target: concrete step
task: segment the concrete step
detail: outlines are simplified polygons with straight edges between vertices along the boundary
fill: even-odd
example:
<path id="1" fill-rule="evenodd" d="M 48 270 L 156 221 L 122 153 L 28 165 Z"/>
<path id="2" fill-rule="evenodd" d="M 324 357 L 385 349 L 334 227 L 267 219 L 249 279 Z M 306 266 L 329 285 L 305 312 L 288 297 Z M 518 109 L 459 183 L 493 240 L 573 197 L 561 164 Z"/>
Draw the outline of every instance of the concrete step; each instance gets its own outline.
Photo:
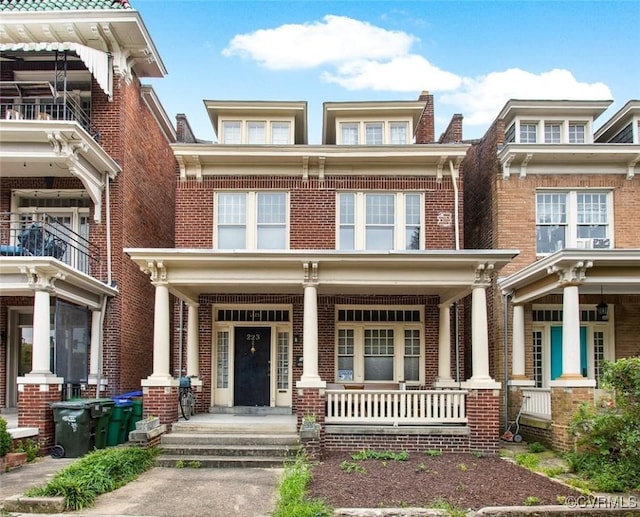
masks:
<path id="1" fill-rule="evenodd" d="M 196 456 L 243 457 L 270 457 L 277 458 L 294 457 L 299 449 L 298 445 L 196 445 L 174 444 L 161 444 L 161 456 Z"/>
<path id="2" fill-rule="evenodd" d="M 189 421 L 179 421 L 172 424 L 172 432 L 191 433 L 205 433 L 212 434 L 216 433 L 229 434 L 289 434 L 297 432 L 295 421 L 290 419 L 285 422 L 275 422 L 268 420 L 262 422 L 257 419 L 245 419 L 238 417 L 231 421 L 221 421 L 214 424 L 209 422 Z"/>
<path id="3" fill-rule="evenodd" d="M 267 457 L 252 456 L 248 457 L 216 456 L 182 455 L 159 455 L 155 461 L 155 465 L 160 467 L 185 468 L 283 468 L 285 464 L 285 458 Z"/>
<path id="4" fill-rule="evenodd" d="M 161 439 L 161 445 L 177 444 L 190 445 L 236 445 L 240 446 L 251 445 L 268 445 L 293 446 L 299 444 L 299 438 L 298 434 L 291 433 L 283 434 L 236 434 L 214 433 L 174 432 L 163 435 Z"/>

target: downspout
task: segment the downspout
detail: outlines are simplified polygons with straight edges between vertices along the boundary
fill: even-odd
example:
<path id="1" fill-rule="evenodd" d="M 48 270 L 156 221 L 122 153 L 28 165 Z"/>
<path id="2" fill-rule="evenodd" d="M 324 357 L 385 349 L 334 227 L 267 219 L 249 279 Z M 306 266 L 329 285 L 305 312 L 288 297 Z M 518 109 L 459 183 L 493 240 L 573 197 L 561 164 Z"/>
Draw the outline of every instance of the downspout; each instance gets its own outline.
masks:
<path id="1" fill-rule="evenodd" d="M 509 397 L 508 380 L 509 376 L 508 359 L 509 334 L 508 317 L 508 308 L 509 300 L 512 296 L 512 292 L 502 294 L 503 295 L 504 339 L 503 337 L 504 345 L 504 406 L 505 410 L 504 414 L 505 424 L 505 429 L 509 429 L 509 414 L 508 407 Z"/>
<path id="2" fill-rule="evenodd" d="M 459 172 L 454 166 L 451 160 L 449 160 L 449 164 L 454 192 L 454 203 L 455 245 L 455 249 L 458 250 L 460 249 L 460 239 L 459 216 L 459 194 L 458 185 L 457 181 L 459 177 Z"/>
<path id="3" fill-rule="evenodd" d="M 110 176 L 106 173 L 105 192 L 106 215 L 105 218 L 106 232 L 107 276 L 107 285 L 112 287 L 112 263 L 111 240 L 111 232 L 110 209 Z"/>
<path id="4" fill-rule="evenodd" d="M 103 295 L 101 304 L 100 317 L 100 330 L 98 338 L 98 362 L 96 376 L 96 398 L 100 398 L 100 391 L 102 378 L 103 364 L 104 333 L 104 325 L 106 309 L 108 299 L 108 295 Z"/>

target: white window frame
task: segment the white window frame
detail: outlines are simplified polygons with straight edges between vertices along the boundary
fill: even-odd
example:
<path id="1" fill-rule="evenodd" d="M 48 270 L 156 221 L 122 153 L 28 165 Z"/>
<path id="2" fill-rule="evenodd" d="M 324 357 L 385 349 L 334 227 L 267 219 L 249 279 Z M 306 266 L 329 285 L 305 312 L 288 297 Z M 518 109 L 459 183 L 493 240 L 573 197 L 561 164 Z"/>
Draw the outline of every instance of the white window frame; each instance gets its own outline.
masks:
<path id="1" fill-rule="evenodd" d="M 237 145 L 242 143 L 242 133 L 243 133 L 241 120 L 224 120 L 220 122 L 221 126 L 221 139 L 223 144 L 232 145 Z M 230 129 L 233 129 L 233 135 L 231 135 Z M 237 129 L 237 135 L 235 134 Z"/>
<path id="2" fill-rule="evenodd" d="M 336 137 L 338 145 L 405 145 L 411 143 L 411 129 L 412 125 L 410 120 L 403 120 L 400 118 L 396 118 L 388 120 L 374 119 L 358 120 L 345 118 L 336 121 Z M 372 142 L 368 139 L 367 128 L 373 126 L 381 126 L 381 131 L 382 139 L 381 143 Z M 354 130 L 357 137 L 355 142 L 351 140 L 347 141 L 344 137 L 343 129 L 348 129 Z M 402 128 L 404 135 L 401 142 L 393 142 L 394 128 Z"/>
<path id="3" fill-rule="evenodd" d="M 247 144 L 252 145 L 263 145 L 267 143 L 267 123 L 263 120 L 248 120 L 246 123 L 246 140 Z"/>
<path id="4" fill-rule="evenodd" d="M 544 125 L 544 142 L 548 144 L 558 144 L 562 143 L 563 139 L 562 132 L 563 134 L 562 128 L 563 124 L 561 122 L 551 121 L 547 121 Z"/>
<path id="5" fill-rule="evenodd" d="M 539 124 L 534 121 L 523 121 L 519 123 L 518 134 L 519 143 L 529 144 L 533 144 L 538 143 L 539 139 L 538 134 L 538 128 Z M 533 127 L 533 134 L 529 129 Z M 526 135 L 526 139 L 522 138 Z M 524 132 L 526 127 L 526 133 Z M 530 138 L 533 137 L 533 140 Z"/>
<path id="6" fill-rule="evenodd" d="M 593 248 L 593 243 L 586 242 L 593 239 L 582 239 L 578 238 L 578 228 L 580 225 L 578 219 L 578 195 L 583 194 L 588 194 L 605 195 L 607 204 L 607 223 L 602 225 L 607 227 L 605 239 L 609 239 L 609 248 L 614 248 L 614 238 L 615 232 L 614 228 L 613 205 L 613 192 L 609 190 L 593 189 L 559 190 L 553 189 L 538 189 L 536 192 L 535 202 L 536 214 L 536 236 L 537 232 L 538 194 L 562 194 L 566 196 L 566 223 L 563 225 L 566 227 L 564 248 Z M 536 254 L 539 256 L 545 256 L 554 252 L 539 252 L 536 241 Z"/>
<path id="7" fill-rule="evenodd" d="M 411 141 L 409 133 L 409 122 L 403 121 L 391 121 L 388 123 L 389 131 L 387 142 L 391 145 L 405 145 L 410 143 Z M 394 129 L 399 129 L 402 128 L 404 136 L 399 142 L 394 141 Z"/>
<path id="8" fill-rule="evenodd" d="M 419 380 L 407 381 L 407 385 L 422 386 L 425 382 L 425 347 L 424 314 L 423 307 L 409 306 L 344 306 L 340 305 L 335 307 L 336 321 L 334 355 L 335 373 L 335 382 L 343 382 L 374 383 L 404 382 L 405 330 L 418 330 L 420 338 L 419 373 Z M 364 375 L 364 337 L 365 331 L 374 329 L 384 330 L 389 329 L 393 330 L 394 338 L 393 378 L 388 380 L 365 380 Z M 337 322 L 337 314 L 340 309 L 379 309 L 420 310 L 420 322 Z M 353 379 L 341 379 L 338 369 L 339 348 L 338 343 L 341 330 L 353 330 L 354 334 Z"/>
<path id="9" fill-rule="evenodd" d="M 258 199 L 261 194 L 280 194 L 284 195 L 285 201 L 285 211 L 284 236 L 285 244 L 283 249 L 289 249 L 290 242 L 289 238 L 290 228 L 290 202 L 289 193 L 285 191 L 278 191 L 263 190 L 259 191 L 221 191 L 214 194 L 214 249 L 229 249 L 227 248 L 219 248 L 218 214 L 219 200 L 219 195 L 230 194 L 234 195 L 241 194 L 245 195 L 245 247 L 240 249 L 250 249 L 254 250 L 263 249 L 273 249 L 271 248 L 258 248 Z"/>
<path id="10" fill-rule="evenodd" d="M 279 145 L 293 145 L 294 139 L 294 120 L 287 118 L 276 118 L 254 119 L 247 120 L 238 118 L 228 118 L 222 119 L 219 123 L 220 129 L 219 133 L 221 137 L 220 140 L 222 144 L 233 145 L 249 144 L 250 145 L 266 145 L 270 144 Z M 274 138 L 274 129 L 278 126 L 288 125 L 288 137 L 286 143 Z M 239 127 L 239 139 L 234 138 L 232 141 L 227 138 L 227 126 Z M 259 124 L 262 128 L 262 138 L 257 140 L 251 137 L 251 127 Z"/>
<path id="11" fill-rule="evenodd" d="M 587 143 L 587 130 L 588 126 L 586 122 L 579 121 L 577 122 L 570 121 L 568 124 L 567 135 L 567 142 L 571 144 L 582 144 Z M 577 127 L 582 129 L 582 138 L 580 139 L 576 138 L 576 131 Z"/>
<path id="12" fill-rule="evenodd" d="M 394 195 L 394 250 L 407 250 L 406 234 L 407 230 L 405 196 L 414 195 L 420 196 L 420 228 L 419 249 L 425 249 L 425 232 L 424 195 L 419 192 L 408 191 L 404 192 L 376 191 L 341 191 L 336 194 L 336 250 L 352 248 L 341 248 L 340 233 L 342 226 L 341 221 L 340 196 L 346 194 L 354 195 L 354 220 L 353 224 L 354 232 L 354 250 L 367 250 L 366 235 L 366 195 Z"/>
<path id="13" fill-rule="evenodd" d="M 365 138 L 364 141 L 365 145 L 383 145 L 385 142 L 385 126 L 384 122 L 380 121 L 368 121 L 364 123 L 364 134 Z"/>

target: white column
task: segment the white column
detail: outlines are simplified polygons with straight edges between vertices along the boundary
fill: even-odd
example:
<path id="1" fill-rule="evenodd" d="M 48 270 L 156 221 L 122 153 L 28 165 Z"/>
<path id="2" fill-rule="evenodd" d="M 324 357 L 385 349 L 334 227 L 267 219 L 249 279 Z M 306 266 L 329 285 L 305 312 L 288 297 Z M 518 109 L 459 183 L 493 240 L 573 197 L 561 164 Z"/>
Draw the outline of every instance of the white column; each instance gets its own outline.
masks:
<path id="1" fill-rule="evenodd" d="M 521 379 L 525 377 L 525 340 L 524 317 L 524 305 L 513 305 L 513 312 L 512 335 L 512 377 Z"/>
<path id="2" fill-rule="evenodd" d="M 563 319 L 562 328 L 563 332 L 562 341 L 562 378 L 582 378 L 580 367 L 580 322 L 579 299 L 579 288 L 575 285 L 566 285 L 563 290 Z"/>
<path id="3" fill-rule="evenodd" d="M 438 359 L 438 377 L 435 386 L 444 385 L 452 386 L 453 380 L 450 374 L 451 368 L 451 341 L 450 318 L 450 305 L 439 305 L 439 336 Z"/>
<path id="4" fill-rule="evenodd" d="M 153 341 L 153 372 L 151 377 L 158 378 L 172 378 L 169 371 L 170 351 L 170 321 L 169 292 L 167 284 L 155 284 L 154 330 Z"/>
<path id="5" fill-rule="evenodd" d="M 303 372 L 300 380 L 297 384 L 298 387 L 326 387 L 326 382 L 321 380 L 318 371 L 318 322 L 317 299 L 317 286 L 313 283 L 306 283 L 304 286 L 304 306 L 303 329 Z"/>
<path id="6" fill-rule="evenodd" d="M 98 377 L 99 360 L 101 329 L 100 325 L 101 315 L 101 311 L 93 310 L 92 313 L 90 342 L 90 355 L 89 378 L 95 381 Z"/>
<path id="7" fill-rule="evenodd" d="M 199 376 L 199 322 L 198 305 L 189 303 L 188 305 L 187 328 L 187 376 Z"/>
<path id="8" fill-rule="evenodd" d="M 486 287 L 484 284 L 472 285 L 472 319 L 471 339 L 472 353 L 472 366 L 473 374 L 469 381 L 462 383 L 463 387 L 495 388 L 499 388 L 501 385 L 489 376 L 489 359 L 488 328 L 486 304 Z"/>
<path id="9" fill-rule="evenodd" d="M 32 375 L 43 376 L 52 375 L 50 361 L 50 348 L 51 344 L 50 333 L 50 293 L 45 289 L 36 289 L 34 295 L 33 332 L 32 369 L 28 375 Z"/>

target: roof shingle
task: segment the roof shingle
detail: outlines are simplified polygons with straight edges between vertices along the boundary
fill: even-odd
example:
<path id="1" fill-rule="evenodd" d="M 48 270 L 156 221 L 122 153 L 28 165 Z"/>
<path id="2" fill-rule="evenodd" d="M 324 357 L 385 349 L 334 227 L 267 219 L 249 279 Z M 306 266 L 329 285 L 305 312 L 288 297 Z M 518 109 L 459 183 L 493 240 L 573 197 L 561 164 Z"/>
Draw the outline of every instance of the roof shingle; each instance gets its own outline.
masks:
<path id="1" fill-rule="evenodd" d="M 131 9 L 131 7 L 128 0 L 0 0 L 0 11 L 18 11 L 22 12 L 35 11 L 57 11 L 80 10 Z"/>

